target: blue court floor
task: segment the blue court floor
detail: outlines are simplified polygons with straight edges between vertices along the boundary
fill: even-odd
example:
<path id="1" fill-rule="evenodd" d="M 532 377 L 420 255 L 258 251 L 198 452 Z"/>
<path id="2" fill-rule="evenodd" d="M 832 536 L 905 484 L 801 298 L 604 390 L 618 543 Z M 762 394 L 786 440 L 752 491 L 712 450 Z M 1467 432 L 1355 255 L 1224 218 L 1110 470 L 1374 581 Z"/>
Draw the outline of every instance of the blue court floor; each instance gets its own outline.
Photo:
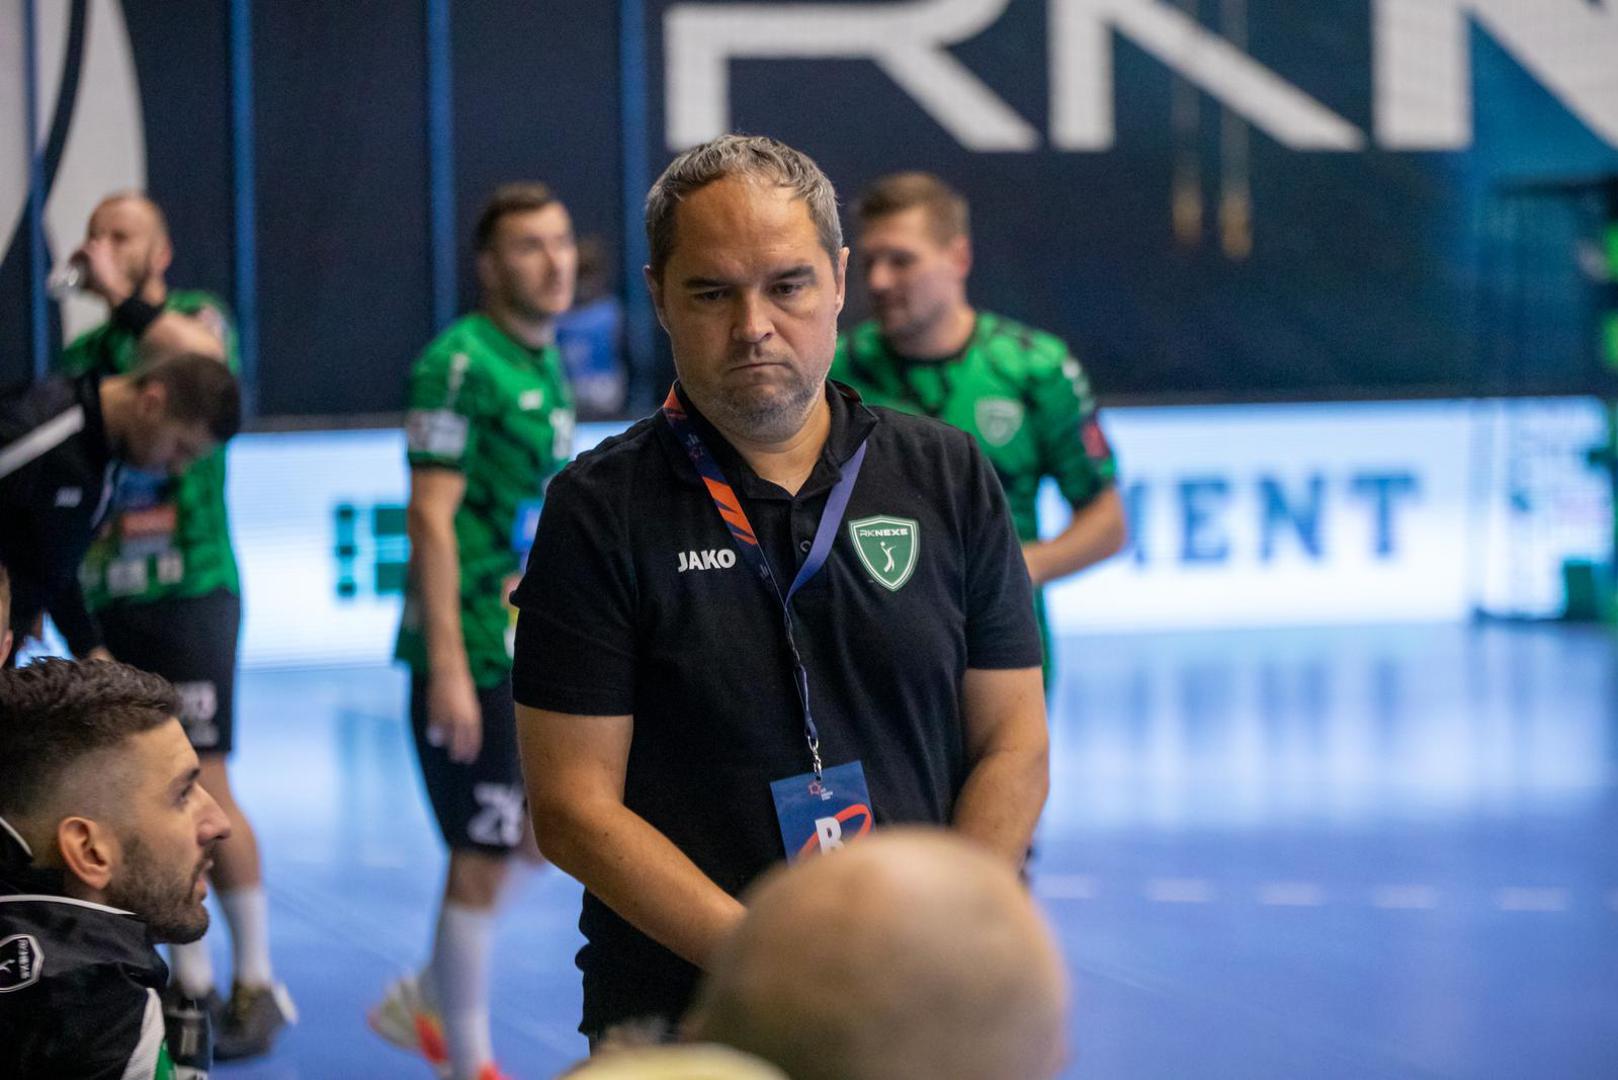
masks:
<path id="1" fill-rule="evenodd" d="M 1486 626 L 1341 629 L 1067 638 L 1053 712 L 1053 791 L 1040 840 L 1034 884 L 1058 930 L 1076 986 L 1072 1020 L 1077 1056 L 1069 1075 L 1094 1078 L 1593 1078 L 1618 1078 L 1618 640 L 1600 628 Z M 426 1077 L 430 1074 L 368 1033 L 362 1014 L 386 981 L 421 962 L 444 858 L 421 798 L 404 722 L 405 679 L 395 670 L 351 669 L 247 673 L 241 682 L 236 784 L 265 846 L 277 972 L 289 983 L 303 1016 L 269 1060 L 217 1070 L 231 1079 Z M 552 870 L 527 879 L 511 903 L 498 938 L 494 1039 L 504 1064 L 518 1078 L 550 1077 L 586 1050 L 577 1034 L 577 886 Z"/>

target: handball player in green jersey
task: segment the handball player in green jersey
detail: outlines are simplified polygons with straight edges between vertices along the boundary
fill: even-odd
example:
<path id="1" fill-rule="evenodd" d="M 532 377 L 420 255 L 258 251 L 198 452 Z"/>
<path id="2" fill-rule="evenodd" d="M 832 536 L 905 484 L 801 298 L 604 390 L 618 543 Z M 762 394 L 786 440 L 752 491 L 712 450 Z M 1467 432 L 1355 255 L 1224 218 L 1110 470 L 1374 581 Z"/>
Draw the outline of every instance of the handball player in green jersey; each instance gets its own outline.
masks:
<path id="1" fill-rule="evenodd" d="M 1004 488 L 1035 589 L 1078 572 L 1117 553 L 1125 545 L 1126 527 L 1122 501 L 1115 487 L 1116 463 L 1100 426 L 1096 402 L 1084 372 L 1066 344 L 1058 338 L 971 306 L 966 287 L 973 260 L 966 199 L 930 173 L 908 172 L 880 178 L 856 201 L 856 259 L 862 270 L 874 317 L 841 336 L 831 376 L 856 388 L 868 403 L 931 416 L 971 433 L 993 465 Z M 1069 525 L 1053 538 L 1039 539 L 1037 495 L 1044 477 L 1052 477 L 1074 510 Z M 1051 673 L 1050 638 L 1042 590 L 1035 592 L 1048 686 Z"/>
<path id="2" fill-rule="evenodd" d="M 226 764 L 234 742 L 234 686 L 241 612 L 239 573 L 229 529 L 225 492 L 226 455 L 219 446 L 175 477 L 125 470 L 120 476 L 113 517 L 91 546 L 81 574 L 87 604 L 98 620 L 108 649 L 117 660 L 167 678 L 179 696 L 181 721 L 202 765 L 201 781 L 230 822 L 230 839 L 220 842 L 210 876 L 232 937 L 234 967 L 232 993 L 227 1003 L 218 998 L 208 946 L 204 941 L 170 946 L 176 985 L 181 994 L 209 1002 L 216 1011 L 215 1055 L 220 1061 L 263 1055 L 295 1013 L 284 987 L 275 982 L 270 958 L 267 903 L 256 835 L 232 791 Z M 68 374 L 126 375 L 145 362 L 190 354 L 215 358 L 237 371 L 236 342 L 224 301 L 204 291 L 169 289 L 166 278 L 174 253 L 162 209 L 141 192 L 120 192 L 103 199 L 89 218 L 84 244 L 71 256 L 81 273 L 80 287 L 107 303 L 110 319 L 73 340 L 62 353 L 59 365 Z"/>
<path id="3" fill-rule="evenodd" d="M 483 303 L 432 340 L 411 369 L 408 386 L 407 443 L 411 477 L 408 525 L 412 548 L 409 582 L 396 656 L 412 670 L 411 721 L 426 792 L 451 855 L 430 961 L 420 974 L 397 981 L 371 1015 L 372 1028 L 390 1041 L 427 1058 L 446 1077 L 486 1080 L 496 1077 L 489 1026 L 489 956 L 496 903 L 507 883 L 513 855 L 539 860 L 528 819 L 517 748 L 510 673 L 515 614 L 507 599 L 523 571 L 546 485 L 570 458 L 574 420 L 573 401 L 554 336 L 554 322 L 573 302 L 578 256 L 571 220 L 564 205 L 543 184 L 525 183 L 502 186 L 482 212 L 474 237 Z"/>

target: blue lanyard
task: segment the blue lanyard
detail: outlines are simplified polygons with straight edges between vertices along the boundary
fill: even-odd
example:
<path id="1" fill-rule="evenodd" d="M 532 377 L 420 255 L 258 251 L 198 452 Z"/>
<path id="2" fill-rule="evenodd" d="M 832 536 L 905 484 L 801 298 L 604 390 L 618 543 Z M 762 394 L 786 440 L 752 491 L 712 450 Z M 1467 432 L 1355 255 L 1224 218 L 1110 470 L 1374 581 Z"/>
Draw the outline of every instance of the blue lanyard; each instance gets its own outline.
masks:
<path id="1" fill-rule="evenodd" d="M 808 555 L 784 595 L 738 497 L 687 415 L 673 387 L 660 409 L 702 480 L 719 515 L 728 528 L 739 557 L 769 589 L 782 608 L 783 625 L 794 668 L 794 683 L 803 713 L 804 728 L 817 781 L 822 775 L 819 733 L 812 716 L 807 672 L 795 639 L 790 603 L 799 590 L 816 576 L 828 558 L 865 457 L 866 445 L 864 439 L 844 466 L 841 477 L 829 495 Z"/>

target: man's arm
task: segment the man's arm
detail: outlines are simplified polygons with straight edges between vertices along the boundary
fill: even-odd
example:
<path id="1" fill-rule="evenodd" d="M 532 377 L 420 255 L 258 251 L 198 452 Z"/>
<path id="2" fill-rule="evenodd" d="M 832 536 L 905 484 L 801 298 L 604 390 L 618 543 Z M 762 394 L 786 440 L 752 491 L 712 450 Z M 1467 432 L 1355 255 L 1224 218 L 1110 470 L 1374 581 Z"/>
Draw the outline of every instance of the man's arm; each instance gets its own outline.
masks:
<path id="1" fill-rule="evenodd" d="M 543 854 L 640 931 L 700 968 L 743 915 L 743 906 L 710 879 L 664 835 L 622 803 L 634 722 L 631 716 L 578 716 L 516 705 L 524 777 L 535 834 Z"/>
<path id="2" fill-rule="evenodd" d="M 1022 549 L 1031 580 L 1036 587 L 1072 575 L 1121 551 L 1128 536 L 1122 500 L 1115 487 L 1108 487 L 1086 504 L 1075 508 L 1069 525 L 1058 535 L 1048 540 L 1028 543 Z"/>
<path id="3" fill-rule="evenodd" d="M 453 762 L 475 761 L 481 746 L 481 714 L 466 652 L 461 623 L 459 554 L 453 519 L 465 494 L 465 474 L 449 468 L 412 468 L 411 493 L 407 511 L 407 530 L 411 545 L 411 559 L 428 659 L 428 713 L 429 739 L 437 745 L 445 745 Z"/>
<path id="4" fill-rule="evenodd" d="M 138 335 L 137 350 L 142 361 L 153 361 L 186 354 L 199 354 L 222 361 L 226 360 L 226 344 L 222 325 L 214 326 L 206 319 L 165 309 Z M 113 311 L 136 294 L 135 285 L 121 269 L 112 255 L 110 243 L 103 239 L 86 240 L 78 253 L 86 274 L 85 287 L 101 297 Z"/>
<path id="5" fill-rule="evenodd" d="M 953 826 L 1020 867 L 1027 853 L 1049 790 L 1049 745 L 1041 671 L 1036 667 L 1023 669 L 966 669 L 962 686 L 962 705 L 968 773 L 956 803 Z"/>

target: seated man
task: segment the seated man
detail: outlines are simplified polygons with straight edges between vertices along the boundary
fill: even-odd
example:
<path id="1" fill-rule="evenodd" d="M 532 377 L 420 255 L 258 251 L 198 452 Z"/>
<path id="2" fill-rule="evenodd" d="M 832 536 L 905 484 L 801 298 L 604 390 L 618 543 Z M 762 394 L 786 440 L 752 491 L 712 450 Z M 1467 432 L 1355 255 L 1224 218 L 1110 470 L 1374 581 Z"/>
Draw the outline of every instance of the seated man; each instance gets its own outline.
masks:
<path id="1" fill-rule="evenodd" d="M 225 815 L 198 782 L 199 763 L 176 716 L 179 703 L 167 681 L 111 661 L 75 663 L 48 658 L 22 669 L 0 671 L 0 879 L 0 1076 L 160 1080 L 206 1076 L 210 1054 L 206 1013 L 193 1010 L 189 1025 L 166 1033 L 160 996 L 169 974 L 152 943 L 197 941 L 208 927 L 204 876 L 216 843 L 229 834 Z"/>
<path id="2" fill-rule="evenodd" d="M 940 831 L 908 828 L 879 832 L 840 851 L 771 872 L 750 894 L 747 915 L 716 955 L 684 1028 L 688 1038 L 725 1044 L 760 1057 L 799 1080 L 1046 1080 L 1057 1075 L 1065 1062 L 1066 980 L 1061 955 L 1045 923 L 1010 865 L 965 840 Z"/>

